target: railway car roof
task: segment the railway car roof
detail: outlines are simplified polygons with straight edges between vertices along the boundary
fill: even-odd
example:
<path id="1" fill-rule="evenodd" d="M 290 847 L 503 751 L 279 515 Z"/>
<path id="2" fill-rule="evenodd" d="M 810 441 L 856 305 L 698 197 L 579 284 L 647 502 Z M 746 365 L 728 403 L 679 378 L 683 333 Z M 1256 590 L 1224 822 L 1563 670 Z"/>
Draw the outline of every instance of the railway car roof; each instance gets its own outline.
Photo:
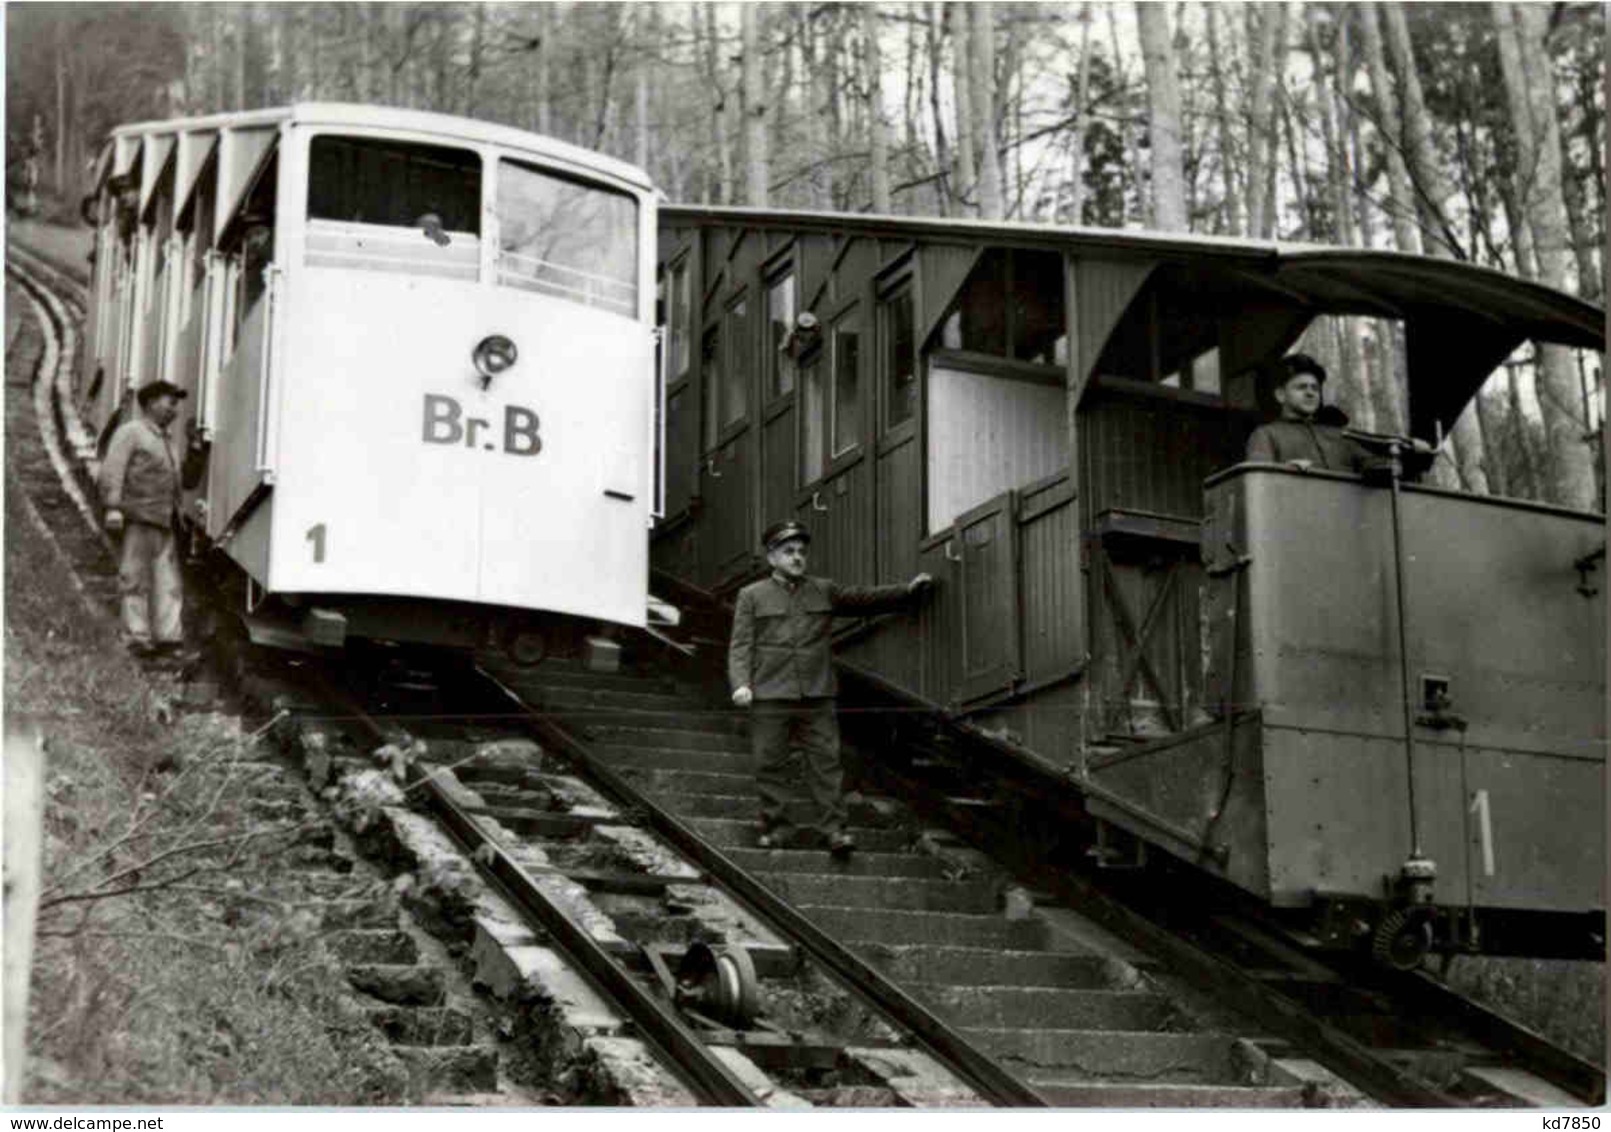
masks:
<path id="1" fill-rule="evenodd" d="M 504 125 L 438 113 L 359 104 L 324 102 L 309 102 L 274 108 L 134 123 L 117 127 L 110 132 L 114 140 L 200 131 L 258 127 L 286 121 L 322 125 L 340 125 L 388 129 L 522 149 L 582 167 L 594 169 L 644 190 L 652 187 L 646 173 L 629 163 L 562 141 Z M 109 169 L 103 160 L 100 176 L 123 170 Z"/>
<path id="2" fill-rule="evenodd" d="M 1603 347 L 1605 313 L 1600 307 L 1564 292 L 1473 263 L 1386 251 L 1216 236 L 957 219 L 667 204 L 660 208 L 662 220 L 685 223 L 702 221 L 811 230 L 1060 247 L 1104 252 L 1115 257 L 1218 260 L 1241 269 L 1262 269 L 1276 289 L 1321 311 L 1403 317 L 1414 309 L 1461 308 L 1488 322 L 1520 323 L 1530 335 L 1567 345 L 1597 349 Z"/>
<path id="3" fill-rule="evenodd" d="M 1596 305 L 1556 289 L 1471 263 L 1395 252 L 1211 236 L 975 220 L 676 205 L 661 207 L 661 223 L 734 225 L 955 242 L 1060 248 L 1115 259 L 1147 259 L 1229 271 L 1239 282 L 1318 313 L 1368 315 L 1428 325 L 1454 336 L 1469 331 L 1498 343 L 1498 357 L 1488 364 L 1434 366 L 1412 373 L 1412 396 L 1418 420 L 1451 422 L 1500 358 L 1525 340 L 1537 340 L 1599 351 L 1605 347 L 1605 312 Z"/>

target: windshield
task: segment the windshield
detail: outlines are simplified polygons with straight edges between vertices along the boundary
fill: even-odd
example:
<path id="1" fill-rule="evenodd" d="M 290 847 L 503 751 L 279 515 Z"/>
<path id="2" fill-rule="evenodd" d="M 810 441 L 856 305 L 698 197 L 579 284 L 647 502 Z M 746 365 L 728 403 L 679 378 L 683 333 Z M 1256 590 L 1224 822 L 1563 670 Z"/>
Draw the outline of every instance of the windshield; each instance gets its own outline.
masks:
<path id="1" fill-rule="evenodd" d="M 309 218 L 417 228 L 420 217 L 432 213 L 440 218 L 440 226 L 450 232 L 478 233 L 480 208 L 480 159 L 473 151 L 385 139 L 321 136 L 312 140 L 310 155 Z"/>
<path id="2" fill-rule="evenodd" d="M 478 279 L 481 205 L 481 159 L 474 151 L 388 139 L 323 135 L 313 138 L 309 155 L 307 262 L 313 266 L 439 276 L 465 280 Z"/>
<path id="3" fill-rule="evenodd" d="M 568 179 L 519 162 L 504 159 L 499 165 L 496 205 L 499 252 L 497 270 L 499 284 L 524 288 L 631 317 L 638 314 L 638 210 L 636 200 L 628 194 Z"/>

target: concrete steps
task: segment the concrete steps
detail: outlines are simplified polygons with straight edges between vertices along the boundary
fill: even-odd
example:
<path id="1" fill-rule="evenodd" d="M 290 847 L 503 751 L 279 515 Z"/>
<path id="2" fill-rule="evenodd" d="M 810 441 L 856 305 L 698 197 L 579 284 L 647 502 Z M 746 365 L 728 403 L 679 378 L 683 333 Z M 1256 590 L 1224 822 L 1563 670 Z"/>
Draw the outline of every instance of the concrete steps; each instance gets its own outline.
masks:
<path id="1" fill-rule="evenodd" d="M 830 901 L 837 907 L 845 909 L 893 909 L 932 912 L 952 912 L 985 915 L 995 912 L 998 902 L 996 886 L 991 882 L 870 876 L 853 877 L 819 873 L 815 874 L 770 874 L 764 878 L 768 886 L 792 903 L 824 905 Z"/>
<path id="2" fill-rule="evenodd" d="M 1118 989 L 1126 982 L 1126 970 L 1106 957 L 1050 951 L 1017 951 L 922 944 L 865 949 L 869 957 L 885 972 L 901 980 L 962 985 L 972 982 L 1023 987 Z"/>
<path id="3" fill-rule="evenodd" d="M 606 744 L 621 747 L 676 747 L 720 751 L 750 757 L 751 745 L 748 730 L 718 717 L 706 718 L 668 713 L 618 713 L 589 720 L 573 733 L 589 744 Z"/>
<path id="4" fill-rule="evenodd" d="M 735 771 L 664 770 L 651 768 L 623 766 L 621 774 L 642 790 L 657 796 L 677 794 L 755 795 L 756 784 L 753 773 L 742 773 Z"/>
<path id="5" fill-rule="evenodd" d="M 722 853 L 741 867 L 760 876 L 769 883 L 772 877 L 798 873 L 851 877 L 916 878 L 943 878 L 947 867 L 936 858 L 914 853 L 877 852 L 860 849 L 848 859 L 834 859 L 819 849 L 805 850 L 771 850 L 724 847 Z M 825 867 L 832 870 L 831 874 L 824 874 Z"/>
<path id="6" fill-rule="evenodd" d="M 959 1024 L 992 1029 L 1031 1029 L 1118 1031 L 1148 1031 L 1169 1029 L 1183 1023 L 1173 1003 L 1164 995 L 1143 991 L 1004 986 L 927 984 L 914 982 L 907 989 Z"/>
<path id="7" fill-rule="evenodd" d="M 759 813 L 759 799 L 753 788 L 741 794 L 725 795 L 702 793 L 655 793 L 655 800 L 683 817 L 757 821 Z M 889 816 L 866 802 L 851 802 L 847 807 L 849 822 L 854 827 L 872 829 L 896 827 Z M 816 811 L 812 804 L 803 799 L 785 804 L 785 814 L 791 822 L 803 828 L 815 821 Z"/>
<path id="8" fill-rule="evenodd" d="M 637 712 L 678 713 L 697 717 L 705 715 L 726 718 L 719 710 L 689 703 L 687 699 L 673 692 L 608 688 L 574 687 L 550 685 L 529 685 L 521 694 L 528 702 L 542 710 L 573 713 L 579 718 L 591 713 L 602 715 L 607 712 Z"/>
<path id="9" fill-rule="evenodd" d="M 689 818 L 689 824 L 697 831 L 720 847 L 759 848 L 757 842 L 760 832 L 756 818 L 696 818 Z M 853 825 L 848 828 L 859 848 L 873 852 L 887 852 L 903 850 L 908 847 L 912 839 L 910 832 L 903 829 L 873 828 Z"/>
<path id="10" fill-rule="evenodd" d="M 612 766 L 620 769 L 667 770 L 730 774 L 747 774 L 753 783 L 753 758 L 747 753 L 720 750 L 625 746 L 601 743 L 592 745 L 592 750 Z"/>
<path id="11" fill-rule="evenodd" d="M 1132 1080 L 1154 1082 L 1163 1077 L 1178 1083 L 1221 1084 L 1247 1084 L 1251 1071 L 1238 1052 L 1236 1039 L 1216 1033 L 1060 1029 L 968 1028 L 965 1034 L 1008 1066 L 1030 1074 L 1052 1074 L 1071 1081 L 1081 1075 L 1092 1080 Z"/>
<path id="12" fill-rule="evenodd" d="M 1012 950 L 1034 950 L 1046 945 L 1045 925 L 1036 920 L 1010 920 L 1000 916 L 858 908 L 800 904 L 797 908 L 826 931 L 852 943 L 895 944 L 931 944 Z"/>
<path id="13" fill-rule="evenodd" d="M 1145 1084 L 1073 1081 L 1030 1077 L 1030 1083 L 1052 1104 L 1059 1107 L 1185 1109 L 1216 1108 L 1254 1109 L 1292 1109 L 1305 1107 L 1305 1089 L 1300 1086 L 1281 1087 L 1177 1084 L 1169 1083 Z"/>

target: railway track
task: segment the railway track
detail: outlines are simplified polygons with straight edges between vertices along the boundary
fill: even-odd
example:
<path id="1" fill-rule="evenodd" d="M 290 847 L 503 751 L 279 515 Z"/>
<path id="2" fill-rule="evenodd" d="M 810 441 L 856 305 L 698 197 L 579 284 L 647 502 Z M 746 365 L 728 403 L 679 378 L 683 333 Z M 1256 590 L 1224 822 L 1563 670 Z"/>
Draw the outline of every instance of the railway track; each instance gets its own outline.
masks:
<path id="1" fill-rule="evenodd" d="M 991 766 L 964 743 L 926 743 L 887 732 L 884 712 L 847 713 L 847 739 L 861 739 L 862 793 L 851 814 L 863 851 L 843 870 L 816 849 L 765 852 L 755 849 L 744 745 L 718 702 L 654 691 L 652 678 L 633 690 L 588 685 L 584 676 L 500 670 L 547 739 L 603 772 L 611 786 L 651 813 L 658 809 L 712 847 L 699 855 L 708 868 L 723 854 L 802 915 L 869 960 L 1052 1104 L 1142 1107 L 1235 1106 L 1375 1103 L 1435 1107 L 1603 1104 L 1604 1071 L 1456 994 L 1424 972 L 1395 977 L 1365 966 L 1323 963 L 1230 905 L 1204 904 L 1200 880 L 1187 874 L 1175 888 L 1153 872 L 1134 885 L 1057 858 L 1055 830 L 1070 819 L 1030 793 L 978 788 Z M 934 878 L 980 868 L 994 897 L 958 905 Z M 989 850 L 969 859 L 966 852 L 934 853 L 950 839 Z M 919 880 L 914 855 L 941 862 L 932 876 Z"/>
<path id="2" fill-rule="evenodd" d="M 1321 963 L 1233 910 L 1215 910 L 1151 884 L 1129 888 L 1059 857 L 1053 829 L 1067 818 L 1035 773 L 1004 773 L 980 791 L 981 767 L 1010 767 L 1017 754 L 946 729 L 866 726 L 879 712 L 846 720 L 865 770 L 851 812 L 862 851 L 844 863 L 811 846 L 768 851 L 756 848 L 747 749 L 739 716 L 701 693 L 701 674 L 658 654 L 637 669 L 606 675 L 554 659 L 535 669 L 421 671 L 401 664 L 359 686 L 323 685 L 353 751 L 388 751 L 412 804 L 434 815 L 534 939 L 556 948 L 599 1003 L 701 1104 L 1038 1104 L 1122 1107 L 1603 1104 L 1604 1072 L 1418 974 L 1396 979 Z M 88 446 L 57 373 L 75 315 L 69 280 L 40 261 L 13 254 L 10 274 L 36 301 L 39 326 L 58 335 L 58 360 L 41 359 L 40 431 L 61 452 L 64 495 Z M 94 531 L 90 509 L 71 502 Z"/>

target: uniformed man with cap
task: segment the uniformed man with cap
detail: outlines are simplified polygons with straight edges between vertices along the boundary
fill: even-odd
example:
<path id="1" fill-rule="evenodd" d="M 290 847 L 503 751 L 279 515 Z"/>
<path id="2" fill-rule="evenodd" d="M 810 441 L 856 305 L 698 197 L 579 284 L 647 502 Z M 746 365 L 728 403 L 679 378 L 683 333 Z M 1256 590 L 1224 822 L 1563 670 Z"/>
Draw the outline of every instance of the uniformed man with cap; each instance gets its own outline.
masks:
<path id="1" fill-rule="evenodd" d="M 169 382 L 158 379 L 137 390 L 139 412 L 115 431 L 100 471 L 99 486 L 107 531 L 122 535 L 119 569 L 122 619 L 126 643 L 137 656 L 176 654 L 182 649 L 182 615 L 183 595 L 175 527 L 180 500 L 180 455 L 168 430 L 187 391 Z"/>
<path id="2" fill-rule="evenodd" d="M 1342 430 L 1347 418 L 1339 411 L 1322 404 L 1322 388 L 1327 375 L 1324 367 L 1315 359 L 1302 353 L 1286 356 L 1279 364 L 1275 397 L 1281 409 L 1280 418 L 1257 427 L 1247 442 L 1245 459 L 1249 462 L 1288 464 L 1303 468 L 1313 467 L 1355 473 L 1366 471 L 1372 453 Z"/>
<path id="3" fill-rule="evenodd" d="M 790 842 L 790 820 L 786 812 L 791 763 L 801 760 L 816 818 L 814 824 L 834 854 L 845 855 L 855 848 L 846 828 L 847 815 L 839 757 L 839 736 L 834 704 L 836 683 L 830 659 L 830 637 L 835 615 L 862 615 L 901 608 L 917 600 L 933 582 L 928 574 L 918 574 L 909 583 L 875 587 L 851 587 L 805 574 L 810 536 L 803 524 L 789 520 L 769 527 L 762 537 L 771 574 L 743 588 L 738 595 L 728 662 L 733 703 L 751 709 L 751 733 L 761 806 L 761 847 L 770 849 Z"/>

